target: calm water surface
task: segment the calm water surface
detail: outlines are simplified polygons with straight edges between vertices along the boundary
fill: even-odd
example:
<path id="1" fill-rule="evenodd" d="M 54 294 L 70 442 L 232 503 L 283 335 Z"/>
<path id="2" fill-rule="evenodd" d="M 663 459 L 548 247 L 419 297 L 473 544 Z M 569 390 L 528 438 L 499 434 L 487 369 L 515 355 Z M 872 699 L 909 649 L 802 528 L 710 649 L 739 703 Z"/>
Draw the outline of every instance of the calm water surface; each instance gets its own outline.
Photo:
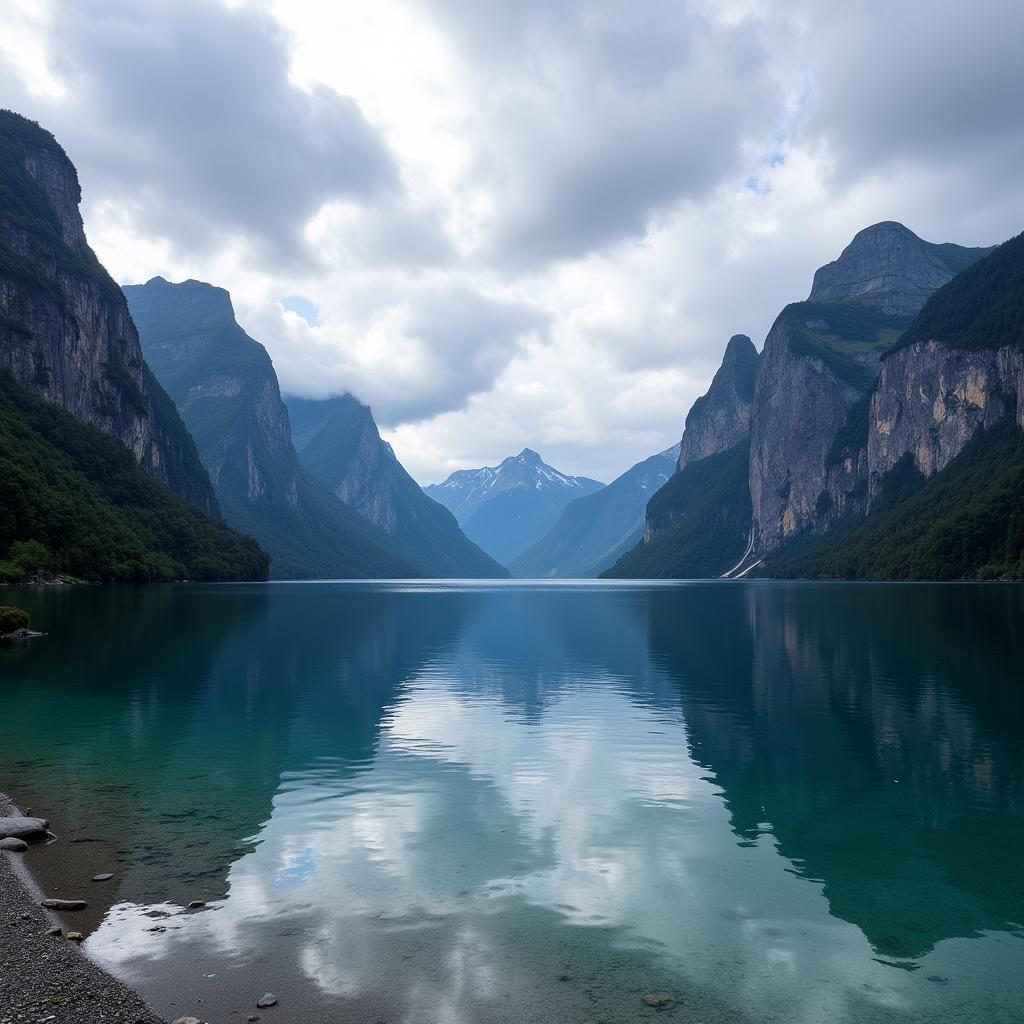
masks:
<path id="1" fill-rule="evenodd" d="M 651 990 L 675 996 L 663 1019 L 681 1022 L 1020 1022 L 1024 997 L 1024 588 L 1009 586 L 750 584 L 468 585 L 327 583 L 101 589 L 2 594 L 29 607 L 49 637 L 28 647 L 0 649 L 0 787 L 51 820 L 59 841 L 32 850 L 28 861 L 50 894 L 88 897 L 86 952 L 134 985 L 169 1019 L 188 1012 L 216 1023 L 244 1019 L 268 988 L 281 998 L 265 1022 L 637 1022 L 656 1015 L 640 1001 Z M 102 869 L 117 873 L 105 886 L 87 880 Z"/>

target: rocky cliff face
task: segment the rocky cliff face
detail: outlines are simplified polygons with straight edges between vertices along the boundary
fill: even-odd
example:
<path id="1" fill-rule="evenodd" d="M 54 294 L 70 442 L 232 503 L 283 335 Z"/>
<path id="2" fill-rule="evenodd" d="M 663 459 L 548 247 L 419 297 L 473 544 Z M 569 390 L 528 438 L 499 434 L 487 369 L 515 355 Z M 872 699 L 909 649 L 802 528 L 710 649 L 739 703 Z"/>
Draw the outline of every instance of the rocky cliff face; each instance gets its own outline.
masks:
<path id="1" fill-rule="evenodd" d="M 677 468 L 681 470 L 689 463 L 726 451 L 747 438 L 750 427 L 750 418 L 759 356 L 750 338 L 745 335 L 734 335 L 728 343 L 722 363 L 705 395 L 698 399 L 691 408 L 686 419 Z"/>
<path id="2" fill-rule="evenodd" d="M 867 448 L 870 498 L 875 498 L 886 475 L 907 455 L 925 478 L 945 468 L 959 454 L 980 427 L 988 427 L 1008 415 L 1024 428 L 1024 328 L 1022 324 L 1024 281 L 1024 234 L 1006 242 L 933 295 L 895 349 L 886 356 L 870 406 Z"/>
<path id="3" fill-rule="evenodd" d="M 384 534 L 335 498 L 302 467 L 292 443 L 288 412 L 282 400 L 274 366 L 264 347 L 247 335 L 236 320 L 228 292 L 197 280 L 174 284 L 157 277 L 144 285 L 124 288 L 150 364 L 174 400 L 194 437 L 229 524 L 254 536 L 272 557 L 271 572 L 275 577 L 348 576 L 419 576 L 423 572 L 404 557 Z"/>
<path id="4" fill-rule="evenodd" d="M 0 365 L 29 391 L 124 442 L 144 470 L 205 511 L 217 513 L 217 502 L 194 445 L 173 406 L 146 367 L 135 328 L 122 292 L 102 268 L 86 241 L 79 206 L 81 195 L 75 168 L 52 136 L 30 121 L 9 112 L 0 112 Z"/>
<path id="5" fill-rule="evenodd" d="M 822 531 L 843 514 L 867 507 L 868 447 L 868 398 L 883 357 L 930 294 L 989 250 L 926 243 L 901 225 L 886 222 L 861 231 L 836 261 L 817 271 L 809 300 L 788 306 L 774 323 L 765 344 L 756 384 L 751 423 L 750 487 L 757 549 L 767 551 L 801 531 Z"/>
<path id="6" fill-rule="evenodd" d="M 814 276 L 809 301 L 832 302 L 852 301 L 892 316 L 914 316 L 933 292 L 989 250 L 967 248 L 950 243 L 938 244 L 925 242 L 902 224 L 888 220 L 860 231 L 836 260 L 818 269 Z"/>

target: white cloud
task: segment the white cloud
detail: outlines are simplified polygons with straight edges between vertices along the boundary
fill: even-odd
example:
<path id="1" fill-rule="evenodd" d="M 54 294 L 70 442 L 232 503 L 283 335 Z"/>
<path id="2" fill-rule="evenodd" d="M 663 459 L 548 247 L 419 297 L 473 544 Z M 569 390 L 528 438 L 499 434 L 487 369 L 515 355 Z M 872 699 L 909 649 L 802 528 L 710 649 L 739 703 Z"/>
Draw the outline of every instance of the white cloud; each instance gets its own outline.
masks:
<path id="1" fill-rule="evenodd" d="M 0 14 L 0 80 L 11 105 L 53 129 L 81 170 L 88 237 L 119 280 L 198 277 L 231 289 L 242 325 L 269 348 L 286 389 L 311 396 L 348 388 L 373 405 L 383 429 L 414 476 L 431 481 L 460 466 L 492 464 L 528 444 L 560 468 L 606 479 L 678 439 L 689 404 L 705 389 L 730 334 L 746 332 L 759 344 L 782 305 L 805 296 L 815 267 L 835 257 L 858 229 L 881 219 L 899 219 L 928 239 L 990 245 L 1024 227 L 1024 197 L 1018 185 L 1024 138 L 1017 107 L 1024 83 L 1016 42 L 1024 35 L 1024 9 L 984 0 L 962 10 L 911 0 L 886 14 L 884 31 L 870 8 L 809 1 L 788 5 L 653 2 L 639 10 L 604 1 L 454 4 L 381 0 L 370 7 L 299 0 L 241 3 L 52 3 L 16 5 Z M 296 294 L 313 303 L 322 322 L 314 328 L 280 301 Z"/>

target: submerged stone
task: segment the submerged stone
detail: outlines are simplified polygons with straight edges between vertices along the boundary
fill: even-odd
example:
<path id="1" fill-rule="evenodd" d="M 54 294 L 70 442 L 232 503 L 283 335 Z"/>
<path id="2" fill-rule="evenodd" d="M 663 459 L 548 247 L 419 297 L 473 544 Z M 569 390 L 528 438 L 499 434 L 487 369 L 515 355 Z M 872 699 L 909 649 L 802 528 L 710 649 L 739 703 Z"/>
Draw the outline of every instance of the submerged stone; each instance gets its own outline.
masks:
<path id="1" fill-rule="evenodd" d="M 85 909 L 88 905 L 86 901 L 82 900 L 73 900 L 52 898 L 48 898 L 43 900 L 41 905 L 45 908 L 53 910 L 69 912 Z"/>
<path id="2" fill-rule="evenodd" d="M 670 1005 L 673 1001 L 673 997 L 666 993 L 660 992 L 646 994 L 643 998 L 644 1004 L 650 1007 L 658 1009 L 664 1008 Z"/>

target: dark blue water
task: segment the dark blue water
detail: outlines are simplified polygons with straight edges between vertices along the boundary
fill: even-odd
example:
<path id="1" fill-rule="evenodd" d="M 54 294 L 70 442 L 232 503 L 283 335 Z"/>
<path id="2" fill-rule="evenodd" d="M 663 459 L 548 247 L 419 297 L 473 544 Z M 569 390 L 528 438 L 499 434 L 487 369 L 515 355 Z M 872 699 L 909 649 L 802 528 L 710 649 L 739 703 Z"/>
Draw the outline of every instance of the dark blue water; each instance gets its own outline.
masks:
<path id="1" fill-rule="evenodd" d="M 29 863 L 52 895 L 87 895 L 85 950 L 138 988 L 161 1013 L 243 1021 L 268 988 L 281 999 L 264 1020 L 426 1022 L 633 1021 L 659 1013 L 681 1022 L 1020 1021 L 1024 992 L 1024 588 L 1009 586 L 750 584 L 469 585 L 320 583 L 4 593 L 4 600 L 29 606 L 45 640 L 0 650 L 0 788 L 51 819 L 59 841 L 30 852 Z M 672 1007 L 655 1012 L 640 1001 L 653 990 L 672 994 Z M 101 869 L 117 874 L 106 887 L 87 881 Z M 185 912 L 192 899 L 208 900 L 207 910 Z"/>

